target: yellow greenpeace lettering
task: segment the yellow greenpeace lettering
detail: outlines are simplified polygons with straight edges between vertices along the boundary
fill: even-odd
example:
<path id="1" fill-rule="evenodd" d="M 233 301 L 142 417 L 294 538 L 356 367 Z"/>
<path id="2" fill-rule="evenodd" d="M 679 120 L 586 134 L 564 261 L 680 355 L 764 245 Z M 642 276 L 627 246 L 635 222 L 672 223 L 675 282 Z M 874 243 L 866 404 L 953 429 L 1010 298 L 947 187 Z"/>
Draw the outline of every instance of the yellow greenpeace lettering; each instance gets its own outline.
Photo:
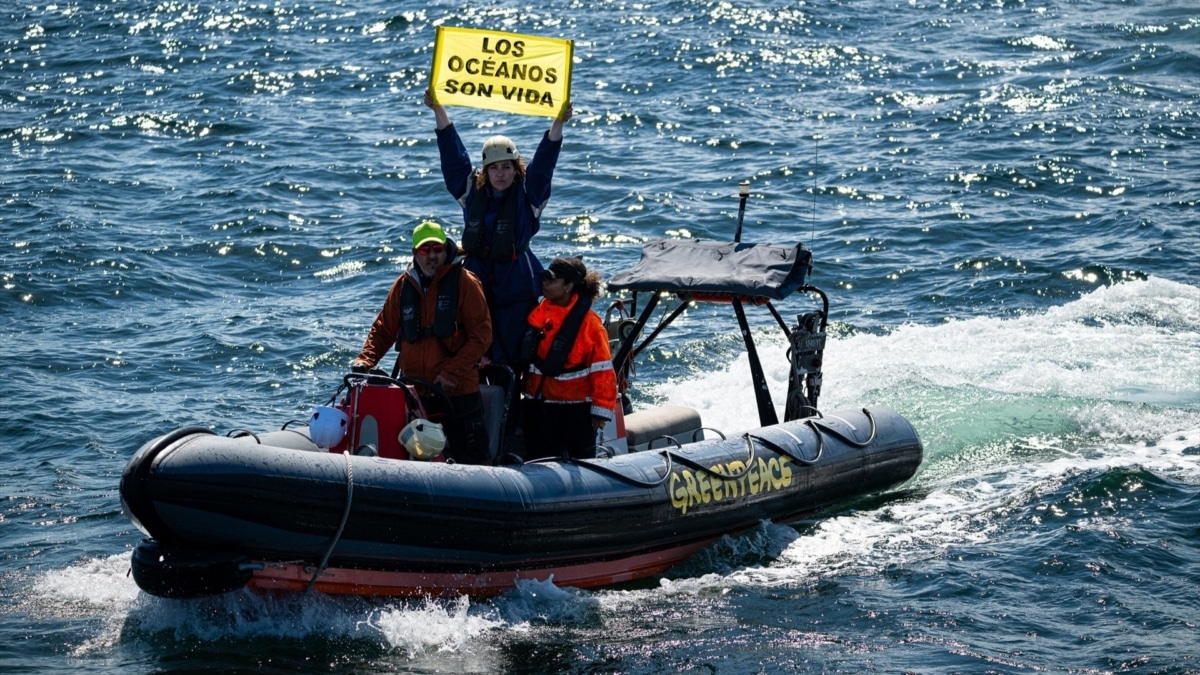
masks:
<path id="1" fill-rule="evenodd" d="M 689 509 L 701 504 L 717 503 L 750 495 L 783 490 L 791 486 L 793 477 L 790 456 L 777 456 L 767 460 L 760 458 L 746 471 L 747 465 L 739 460 L 709 467 L 711 473 L 684 469 L 672 473 L 668 485 L 672 506 L 685 515 Z"/>
<path id="2" fill-rule="evenodd" d="M 441 105 L 459 105 L 521 114 L 556 117 L 569 101 L 573 47 L 573 41 L 477 29 L 439 26 L 437 30 L 430 90 L 434 99 Z"/>

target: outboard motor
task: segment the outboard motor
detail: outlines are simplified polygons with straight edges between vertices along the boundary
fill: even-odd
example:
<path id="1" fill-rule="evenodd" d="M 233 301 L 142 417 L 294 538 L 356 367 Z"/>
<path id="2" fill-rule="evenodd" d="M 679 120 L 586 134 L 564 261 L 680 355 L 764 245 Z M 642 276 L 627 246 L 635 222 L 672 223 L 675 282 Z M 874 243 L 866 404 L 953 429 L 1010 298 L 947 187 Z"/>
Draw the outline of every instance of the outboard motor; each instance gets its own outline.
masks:
<path id="1" fill-rule="evenodd" d="M 785 422 L 818 414 L 818 399 L 822 383 L 823 352 L 826 342 L 826 318 L 823 312 L 815 311 L 797 316 L 797 325 L 791 330 L 790 339 L 789 359 L 792 365 L 785 409 Z"/>

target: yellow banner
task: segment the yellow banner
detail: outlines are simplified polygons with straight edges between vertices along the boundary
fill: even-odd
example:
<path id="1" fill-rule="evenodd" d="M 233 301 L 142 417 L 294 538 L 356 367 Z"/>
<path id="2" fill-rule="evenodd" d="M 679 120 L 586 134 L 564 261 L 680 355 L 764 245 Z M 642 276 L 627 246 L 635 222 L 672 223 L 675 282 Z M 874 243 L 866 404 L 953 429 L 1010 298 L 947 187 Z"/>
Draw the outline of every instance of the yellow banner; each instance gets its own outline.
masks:
<path id="1" fill-rule="evenodd" d="M 477 29 L 438 26 L 431 80 L 433 99 L 442 105 L 459 105 L 521 114 L 556 117 L 569 100 L 573 46 L 573 41 Z"/>

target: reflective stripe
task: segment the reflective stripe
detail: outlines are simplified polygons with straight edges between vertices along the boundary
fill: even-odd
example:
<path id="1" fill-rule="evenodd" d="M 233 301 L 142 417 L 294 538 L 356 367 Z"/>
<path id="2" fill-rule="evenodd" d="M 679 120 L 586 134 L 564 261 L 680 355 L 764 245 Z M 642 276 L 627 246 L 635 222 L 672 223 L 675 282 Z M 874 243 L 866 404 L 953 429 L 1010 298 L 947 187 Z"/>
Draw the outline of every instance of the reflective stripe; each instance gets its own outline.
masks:
<path id="1" fill-rule="evenodd" d="M 569 372 L 550 379 L 557 381 L 564 382 L 581 379 L 586 379 L 590 376 L 590 372 L 587 370 L 581 370 L 577 371 Z"/>
<path id="2" fill-rule="evenodd" d="M 569 371 L 551 379 L 558 381 L 569 381 L 588 377 L 594 373 L 613 370 L 612 361 L 605 360 L 593 364 L 588 368 Z M 531 364 L 529 370 L 532 374 L 543 375 L 535 366 Z"/>

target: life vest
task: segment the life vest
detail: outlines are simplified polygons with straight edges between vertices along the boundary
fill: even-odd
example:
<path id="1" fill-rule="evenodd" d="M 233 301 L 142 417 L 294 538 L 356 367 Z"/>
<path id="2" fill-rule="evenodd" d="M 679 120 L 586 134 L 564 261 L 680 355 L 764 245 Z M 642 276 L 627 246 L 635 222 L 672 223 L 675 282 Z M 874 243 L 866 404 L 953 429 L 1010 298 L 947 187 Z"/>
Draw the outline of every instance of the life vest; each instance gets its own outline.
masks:
<path id="1" fill-rule="evenodd" d="M 404 284 L 400 296 L 401 322 L 401 334 L 405 342 L 412 343 L 433 337 L 440 340 L 452 337 L 459 329 L 456 319 L 459 290 L 459 281 L 463 270 L 461 261 L 452 264 L 453 269 L 444 273 L 438 282 L 433 326 L 421 326 L 421 307 L 422 295 L 418 289 L 419 282 L 414 278 Z M 401 346 L 399 340 L 396 345 L 398 352 Z"/>
<path id="2" fill-rule="evenodd" d="M 535 330 L 543 322 L 559 322 L 558 330 L 554 332 L 552 323 L 550 340 L 534 352 L 545 352 L 544 358 L 529 365 L 524 389 L 527 396 L 553 403 L 591 402 L 591 414 L 598 417 L 611 418 L 616 402 L 617 387 L 606 334 L 598 316 L 591 312 L 591 297 L 577 296 L 570 307 L 552 306 L 545 300 L 530 314 L 530 327 Z M 571 367 L 563 367 L 564 360 Z M 552 372 L 543 373 L 542 367 Z"/>
<path id="3" fill-rule="evenodd" d="M 587 314 L 591 309 L 591 298 L 586 295 L 580 294 L 575 304 L 564 319 L 562 325 L 555 335 L 544 358 L 538 357 L 535 350 L 530 361 L 544 377 L 556 377 L 568 371 L 564 366 L 571 349 L 574 344 Z M 571 371 L 588 369 L 589 364 L 582 364 Z"/>
<path id="4" fill-rule="evenodd" d="M 490 246 L 483 243 L 482 236 L 489 201 L 486 188 L 477 189 L 469 209 L 461 241 L 465 254 L 497 262 L 510 262 L 516 258 L 515 231 L 519 217 L 517 191 L 524 188 L 522 182 L 513 182 L 500 205 L 495 230 L 492 234 Z"/>

